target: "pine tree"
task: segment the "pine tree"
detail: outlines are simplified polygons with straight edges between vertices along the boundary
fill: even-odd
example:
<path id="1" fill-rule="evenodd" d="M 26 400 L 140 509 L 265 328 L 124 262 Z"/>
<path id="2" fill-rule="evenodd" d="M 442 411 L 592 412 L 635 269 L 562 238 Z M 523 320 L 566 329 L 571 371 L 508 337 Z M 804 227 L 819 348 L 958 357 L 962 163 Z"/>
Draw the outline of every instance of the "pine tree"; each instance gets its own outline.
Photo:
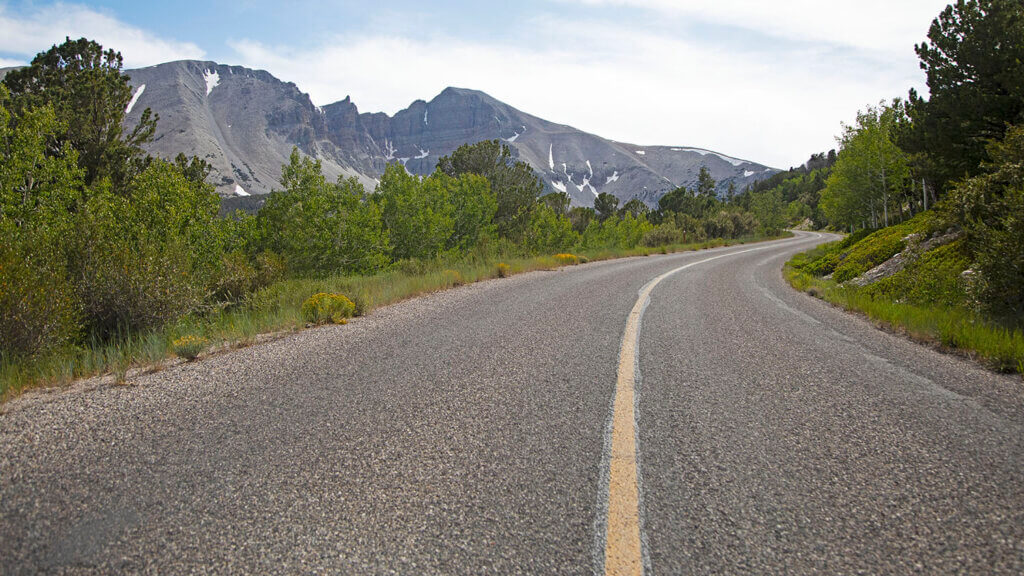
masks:
<path id="1" fill-rule="evenodd" d="M 711 176 L 709 171 L 706 166 L 701 166 L 698 177 L 697 195 L 702 196 L 715 196 L 716 182 Z"/>
<path id="2" fill-rule="evenodd" d="M 911 122 L 904 124 L 899 143 L 906 151 L 926 156 L 918 162 L 920 170 L 942 191 L 949 182 L 980 173 L 982 163 L 989 159 L 986 149 L 988 143 L 1002 139 L 1008 126 L 1024 122 L 1024 5 L 1018 0 L 960 0 L 945 9 L 932 23 L 927 41 L 915 47 L 926 75 L 930 96 L 927 101 L 912 90 L 907 105 Z"/>
<path id="3" fill-rule="evenodd" d="M 135 129 L 125 135 L 122 125 L 126 108 L 132 96 L 129 76 L 122 74 L 123 61 L 120 53 L 105 49 L 97 43 L 84 38 L 72 41 L 69 37 L 64 43 L 37 55 L 27 67 L 7 73 L 3 81 L 10 91 L 12 112 L 16 118 L 29 110 L 47 105 L 52 107 L 62 128 L 54 136 L 56 149 L 67 143 L 78 152 L 79 165 L 85 172 L 85 182 L 87 186 L 103 178 L 109 178 L 117 192 L 123 190 L 134 175 L 140 173 L 146 166 L 149 158 L 140 146 L 152 139 L 158 119 L 147 107 Z"/>
<path id="4" fill-rule="evenodd" d="M 619 199 L 613 195 L 602 192 L 595 198 L 594 207 L 598 217 L 602 222 L 617 214 Z"/>
<path id="5" fill-rule="evenodd" d="M 543 185 L 527 163 L 513 159 L 511 148 L 497 140 L 491 140 L 461 146 L 449 156 L 440 158 L 436 169 L 451 177 L 456 178 L 464 174 L 476 174 L 487 178 L 498 205 L 494 220 L 500 235 L 516 239 L 521 239 L 529 223 L 529 217 L 543 190 Z"/>

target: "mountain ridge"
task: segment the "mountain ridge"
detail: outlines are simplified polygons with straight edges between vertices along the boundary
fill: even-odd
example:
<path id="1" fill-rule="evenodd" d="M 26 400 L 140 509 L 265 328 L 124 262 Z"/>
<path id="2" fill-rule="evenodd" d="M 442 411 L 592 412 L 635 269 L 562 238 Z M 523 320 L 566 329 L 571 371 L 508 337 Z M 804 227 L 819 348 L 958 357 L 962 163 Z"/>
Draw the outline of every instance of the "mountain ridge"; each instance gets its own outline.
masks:
<path id="1" fill-rule="evenodd" d="M 293 146 L 320 161 L 328 178 L 355 177 L 371 189 L 388 163 L 399 162 L 412 174 L 425 175 L 433 171 L 438 159 L 464 144 L 497 138 L 509 145 L 516 157 L 530 164 L 549 190 L 567 192 L 575 205 L 591 206 L 598 192 L 609 192 L 624 201 L 636 197 L 653 206 L 662 195 L 680 186 L 695 187 L 700 166 L 707 167 L 723 193 L 731 182 L 737 190 L 779 171 L 758 163 L 691 146 L 644 146 L 614 141 L 526 113 L 479 90 L 449 86 L 429 101 L 418 99 L 392 116 L 382 112 L 361 112 L 350 97 L 319 107 L 293 83 L 281 80 L 266 71 L 196 60 L 182 60 L 126 71 L 133 88 L 133 100 L 126 113 L 126 124 L 133 125 L 147 106 L 160 116 L 153 142 L 146 145 L 148 152 L 168 159 L 180 152 L 204 158 L 213 168 L 210 179 L 222 196 L 264 194 L 279 187 L 280 171 Z"/>

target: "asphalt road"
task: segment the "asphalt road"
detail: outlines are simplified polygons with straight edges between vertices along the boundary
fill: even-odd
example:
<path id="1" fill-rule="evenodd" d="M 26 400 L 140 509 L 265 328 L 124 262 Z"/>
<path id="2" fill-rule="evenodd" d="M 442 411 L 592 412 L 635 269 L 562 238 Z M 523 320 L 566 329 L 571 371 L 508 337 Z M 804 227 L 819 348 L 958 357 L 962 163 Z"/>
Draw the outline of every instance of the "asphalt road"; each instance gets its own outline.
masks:
<path id="1" fill-rule="evenodd" d="M 82 384 L 65 391 L 32 393 L 0 407 L 0 574 L 123 572 L 180 573 L 538 574 L 603 572 L 608 531 L 608 445 L 624 330 L 641 288 L 663 273 L 691 264 L 655 285 L 640 326 L 634 419 L 643 565 L 653 573 L 1024 573 L 1024 384 L 1019 377 L 1000 376 L 877 330 L 867 322 L 788 288 L 778 272 L 787 256 L 825 239 L 805 233 L 795 239 L 767 244 L 597 263 L 476 284 L 378 310 L 345 326 L 319 328 L 135 378 L 133 387 Z"/>

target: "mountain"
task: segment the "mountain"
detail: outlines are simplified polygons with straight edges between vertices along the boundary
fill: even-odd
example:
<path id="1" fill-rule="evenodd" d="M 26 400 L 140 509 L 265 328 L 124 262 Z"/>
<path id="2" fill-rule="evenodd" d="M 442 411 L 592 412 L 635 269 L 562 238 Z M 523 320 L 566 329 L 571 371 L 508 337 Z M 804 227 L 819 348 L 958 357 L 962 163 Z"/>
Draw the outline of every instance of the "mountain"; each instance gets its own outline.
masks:
<path id="1" fill-rule="evenodd" d="M 590 206 L 598 192 L 608 192 L 624 200 L 637 197 L 652 205 L 664 194 L 680 186 L 695 186 L 700 166 L 706 166 L 723 193 L 732 182 L 737 190 L 779 171 L 766 166 L 693 147 L 641 146 L 616 142 L 527 114 L 478 91 L 448 87 L 428 103 L 419 99 L 392 117 L 382 113 L 360 113 L 350 98 L 318 108 L 295 84 L 279 80 L 267 72 L 201 61 L 179 61 L 128 71 L 134 91 L 125 123 L 137 123 L 143 109 L 150 108 L 160 116 L 154 140 L 147 147 L 152 154 L 170 158 L 181 152 L 203 158 L 214 167 L 210 179 L 222 196 L 264 194 L 279 186 L 280 171 L 294 145 L 306 154 L 320 159 L 327 177 L 354 176 L 371 189 L 389 162 L 401 162 L 412 174 L 431 174 L 438 160 L 463 144 L 499 138 L 508 143 L 517 157 L 531 165 L 549 189 L 567 192 L 575 204 Z"/>

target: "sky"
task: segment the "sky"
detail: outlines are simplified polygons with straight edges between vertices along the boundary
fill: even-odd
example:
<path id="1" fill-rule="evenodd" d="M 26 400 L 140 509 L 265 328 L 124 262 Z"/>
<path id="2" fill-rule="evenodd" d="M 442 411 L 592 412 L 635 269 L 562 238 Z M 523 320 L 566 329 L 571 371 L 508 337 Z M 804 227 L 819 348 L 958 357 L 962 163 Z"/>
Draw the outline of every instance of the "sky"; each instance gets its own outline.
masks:
<path id="1" fill-rule="evenodd" d="M 385 2 L 281 0 L 192 1 L 97 0 L 86 2 L 0 1 L 0 67 L 24 64 L 65 37 L 87 37 L 123 53 L 126 69 L 182 59 L 198 59 L 265 70 L 309 93 L 315 104 L 324 105 L 350 96 L 361 111 L 394 113 L 418 99 L 430 100 L 448 86 L 478 89 L 525 112 L 623 143 L 702 147 L 779 168 L 801 165 L 813 153 L 834 148 L 843 122 L 851 122 L 860 108 L 904 95 L 911 87 L 928 94 L 913 46 L 925 40 L 931 22 L 947 4 L 947 0 L 519 0 L 515 2 L 396 0 Z"/>

